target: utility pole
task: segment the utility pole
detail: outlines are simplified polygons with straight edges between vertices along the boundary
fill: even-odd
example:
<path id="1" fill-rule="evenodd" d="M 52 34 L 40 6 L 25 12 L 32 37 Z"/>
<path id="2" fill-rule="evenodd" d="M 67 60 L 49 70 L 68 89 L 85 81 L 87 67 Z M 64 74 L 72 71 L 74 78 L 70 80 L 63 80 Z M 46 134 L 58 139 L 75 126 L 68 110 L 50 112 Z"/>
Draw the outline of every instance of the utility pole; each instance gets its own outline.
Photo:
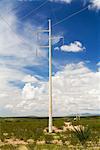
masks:
<path id="1" fill-rule="evenodd" d="M 51 20 L 49 20 L 49 133 L 52 133 L 52 33 L 51 24 Z"/>
<path id="2" fill-rule="evenodd" d="M 45 46 L 42 45 L 38 47 L 42 48 L 49 48 L 49 123 L 48 127 L 49 129 L 49 133 L 52 133 L 52 30 L 51 25 L 52 27 L 51 20 L 50 19 L 48 20 L 49 24 L 49 29 L 47 30 L 39 30 L 38 33 L 48 33 L 49 35 L 49 45 Z"/>

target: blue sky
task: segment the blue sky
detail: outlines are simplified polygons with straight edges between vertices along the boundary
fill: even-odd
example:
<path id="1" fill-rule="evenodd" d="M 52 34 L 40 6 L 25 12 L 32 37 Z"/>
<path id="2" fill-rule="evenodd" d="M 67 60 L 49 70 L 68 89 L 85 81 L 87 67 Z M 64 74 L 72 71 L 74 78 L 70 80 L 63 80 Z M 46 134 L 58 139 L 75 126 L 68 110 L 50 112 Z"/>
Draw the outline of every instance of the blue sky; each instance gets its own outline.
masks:
<path id="1" fill-rule="evenodd" d="M 53 51 L 53 59 L 59 62 L 60 62 L 61 65 L 64 64 L 72 62 L 83 61 L 90 61 L 89 67 L 90 65 L 92 68 L 93 69 L 98 69 L 95 67 L 99 59 L 99 53 L 100 55 L 99 48 L 99 29 L 100 21 L 99 17 L 100 13 L 99 11 L 97 12 L 94 10 L 91 11 L 87 9 L 79 14 L 74 16 L 71 18 L 59 24 L 52 28 L 53 32 L 53 35 L 59 35 L 64 36 L 64 40 L 65 44 L 67 44 L 77 40 L 78 41 L 82 42 L 82 44 L 86 47 L 86 51 L 80 52 L 75 54 L 73 53 L 69 53 L 58 51 Z M 23 17 L 24 15 L 25 17 L 29 11 L 30 13 L 30 10 L 34 10 L 37 6 L 41 5 L 42 1 L 31 1 L 33 2 L 28 1 L 24 2 L 26 1 L 17 2 L 17 5 L 22 5 L 23 7 L 24 8 L 20 7 L 19 10 L 18 12 L 17 10 L 17 15 L 19 18 L 19 19 L 21 22 L 28 21 L 32 23 L 34 22 L 38 25 L 42 25 L 45 28 L 47 28 L 47 19 L 50 18 L 52 19 L 52 24 L 54 24 L 60 20 L 73 13 L 76 12 L 89 4 L 88 0 L 85 6 L 84 5 L 84 4 L 78 0 L 71 3 L 71 4 L 51 2 L 46 3 L 43 7 L 24 18 Z M 56 43 L 56 46 L 58 46 L 63 43 L 61 39 L 59 43 Z M 53 49 L 55 46 L 54 44 Z M 20 19 L 23 18 L 22 20 Z"/>
<path id="2" fill-rule="evenodd" d="M 37 35 L 35 31 L 42 29 L 48 29 L 48 19 L 52 19 L 52 35 L 53 39 L 52 46 L 52 51 L 53 81 L 53 92 L 54 108 L 53 113 L 57 116 L 68 115 L 80 113 L 100 114 L 100 107 L 97 105 L 100 101 L 99 93 L 100 87 L 99 83 L 100 79 L 99 66 L 100 68 L 100 32 L 99 28 L 100 24 L 100 0 L 83 0 L 85 1 L 77 0 L 47 0 L 49 1 L 41 0 L 36 1 L 34 0 L 15 0 L 12 2 L 9 0 L 0 0 L 0 25 L 1 23 L 0 32 L 0 72 L 2 72 L 0 78 L 1 83 L 0 92 L 0 115 L 2 116 L 9 115 L 7 116 L 20 115 L 29 115 L 48 116 L 48 49 L 40 49 L 39 44 L 48 45 L 48 35 L 43 33 L 38 35 L 40 39 L 36 40 Z M 81 12 L 76 14 L 60 23 L 58 22 L 70 15 L 81 10 L 86 7 L 88 8 Z M 64 38 L 64 44 L 62 38 Z M 70 110 L 74 110 L 71 113 Z M 67 111 L 67 106 L 69 108 Z"/>

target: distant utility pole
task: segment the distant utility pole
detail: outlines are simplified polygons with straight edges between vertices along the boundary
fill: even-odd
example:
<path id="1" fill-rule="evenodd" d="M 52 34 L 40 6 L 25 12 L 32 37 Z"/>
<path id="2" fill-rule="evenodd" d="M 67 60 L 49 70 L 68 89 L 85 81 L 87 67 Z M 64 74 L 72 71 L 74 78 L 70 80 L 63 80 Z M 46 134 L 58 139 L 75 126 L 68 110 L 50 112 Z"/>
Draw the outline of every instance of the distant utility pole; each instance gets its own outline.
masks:
<path id="1" fill-rule="evenodd" d="M 49 133 L 52 133 L 52 29 L 51 25 L 52 27 L 51 21 L 49 18 L 49 29 L 47 30 L 40 30 L 37 32 L 42 32 L 50 34 L 49 35 L 49 45 L 47 46 L 42 46 L 42 45 L 38 47 L 43 48 L 49 48 L 49 126 L 48 124 L 49 129 Z"/>

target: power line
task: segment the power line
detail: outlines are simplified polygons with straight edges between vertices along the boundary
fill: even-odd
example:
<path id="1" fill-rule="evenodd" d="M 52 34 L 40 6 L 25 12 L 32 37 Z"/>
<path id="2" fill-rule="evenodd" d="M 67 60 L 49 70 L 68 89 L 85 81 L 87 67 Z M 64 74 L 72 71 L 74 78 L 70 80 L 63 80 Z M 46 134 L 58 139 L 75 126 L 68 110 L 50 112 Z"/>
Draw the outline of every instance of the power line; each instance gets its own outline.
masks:
<path id="1" fill-rule="evenodd" d="M 8 27 L 12 30 L 11 25 L 10 27 L 9 23 L 4 19 L 5 18 L 0 15 L 0 17 L 3 21 L 4 22 L 6 23 Z"/>
<path id="2" fill-rule="evenodd" d="M 2 22 L 6 22 L 5 23 L 8 27 L 14 34 L 21 42 L 26 42 L 21 39 L 20 38 L 13 29 L 10 25 L 5 19 L 5 18 L 0 15 L 0 18 L 4 21 Z"/>
<path id="3" fill-rule="evenodd" d="M 89 7 L 87 6 L 82 9 L 68 16 L 54 24 L 51 26 L 53 27 L 65 21 L 66 20 L 67 20 L 80 13 L 84 11 Z"/>
<path id="4" fill-rule="evenodd" d="M 34 9 L 34 10 L 32 10 L 28 14 L 24 15 L 22 18 L 19 19 L 22 20 L 32 14 L 31 14 L 42 7 L 48 2 L 48 0 L 45 1 L 44 3 L 43 3 Z M 9 13 L 15 9 L 19 8 L 20 6 L 18 6 L 9 11 L 8 13 Z M 20 24 L 23 25 L 23 23 L 20 21 L 18 20 L 15 21 Z M 1 16 L 3 21 L 4 20 L 8 24 L 8 22 Z M 27 27 L 28 30 L 33 31 L 29 27 Z M 22 6 L 22 5 L 21 6 Z"/>
<path id="5" fill-rule="evenodd" d="M 27 17 L 31 14 L 45 5 L 48 1 L 49 0 L 46 0 L 46 1 L 37 7 L 33 10 L 32 10 L 27 14 L 21 18 L 19 19 L 22 20 Z M 3 18 L 0 14 L 0 18 L 10 27 L 10 29 L 14 30 L 12 28 L 6 20 L 7 19 Z M 19 7 L 19 5 L 13 8 L 6 13 L 9 13 L 15 10 L 16 9 L 17 9 L 23 5 L 24 4 L 20 5 Z M 23 23 L 18 20 L 16 20 L 16 22 L 23 25 Z M 30 31 L 31 31 L 29 27 L 27 27 Z"/>
<path id="6" fill-rule="evenodd" d="M 5 18 L 0 15 L 0 17 L 3 21 L 14 34 L 20 41 L 20 42 L 24 43 L 26 42 L 22 40 L 24 39 L 20 39 L 20 38 L 13 29 L 12 27 Z M 20 48 L 20 44 L 16 44 L 18 43 L 14 44 L 10 46 L 6 47 L 9 48 L 16 46 L 19 46 Z M 30 28 L 26 28 L 29 30 L 30 29 L 30 30 L 32 33 L 32 30 Z M 22 24 L 19 20 L 18 23 Z M 35 33 L 36 33 L 36 32 L 35 31 Z M 33 32 L 33 34 L 34 34 L 34 33 Z"/>
<path id="7" fill-rule="evenodd" d="M 15 31 L 13 29 L 12 25 L 11 27 L 10 25 L 6 19 L 0 15 L 0 17 L 3 21 L 4 22 L 8 25 L 11 30 L 13 30 L 14 33 Z M 24 24 L 18 20 L 15 21 L 18 23 L 25 26 L 25 27 L 26 29 L 27 27 L 28 31 L 32 32 L 32 29 L 28 26 L 26 26 L 24 25 L 26 24 Z M 16 27 L 19 28 L 21 27 Z M 47 22 L 46 20 L 45 22 Z M 33 32 L 33 34 L 34 34 L 34 33 Z"/>
<path id="8" fill-rule="evenodd" d="M 7 14 L 12 13 L 10 12 L 17 10 L 15 9 L 19 9 L 21 6 L 25 5 L 23 3 L 22 4 L 15 7 L 9 10 L 8 10 Z"/>
<path id="9" fill-rule="evenodd" d="M 27 17 L 37 10 L 44 6 L 47 2 L 48 4 L 48 0 L 47 0 L 44 2 L 36 8 L 31 10 L 30 12 L 21 18 L 19 19 L 21 20 L 25 19 Z"/>
<path id="10" fill-rule="evenodd" d="M 27 45 L 27 42 L 20 38 L 13 29 L 10 25 L 5 19 L 5 18 L 0 15 L 0 18 L 4 21 L 2 22 L 6 22 L 5 23 L 8 27 L 14 34 L 20 41 L 20 42 L 24 43 L 25 46 L 25 42 Z M 20 47 L 22 45 L 20 44 L 16 44 L 18 43 L 14 44 L 10 46 L 9 46 L 5 49 L 11 48 L 16 46 Z M 31 49 L 31 48 L 32 47 L 28 48 Z M 28 44 L 28 46 L 29 46 L 29 45 Z"/>

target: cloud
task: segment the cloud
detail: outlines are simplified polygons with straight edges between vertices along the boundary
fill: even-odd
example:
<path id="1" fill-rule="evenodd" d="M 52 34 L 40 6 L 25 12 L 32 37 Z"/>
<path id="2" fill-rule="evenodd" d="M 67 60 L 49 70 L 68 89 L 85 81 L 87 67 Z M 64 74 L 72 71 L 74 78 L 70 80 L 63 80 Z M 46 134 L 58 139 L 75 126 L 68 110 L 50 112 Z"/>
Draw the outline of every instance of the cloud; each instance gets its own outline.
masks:
<path id="1" fill-rule="evenodd" d="M 7 21 L 9 26 L 4 20 L 0 19 L 0 115 L 8 115 L 6 114 L 13 115 L 35 115 L 44 116 L 48 115 L 48 82 L 44 81 L 44 79 L 40 76 L 34 75 L 34 66 L 43 68 L 45 64 L 44 57 L 45 59 L 47 55 L 47 51 L 43 50 L 40 50 L 34 36 L 33 31 L 43 27 L 37 27 L 37 24 L 32 25 L 28 22 L 24 22 L 19 33 L 18 24 L 18 18 L 12 13 L 6 13 L 5 8 L 10 10 L 12 5 L 4 4 L 0 10 L 1 16 Z M 93 72 L 86 67 L 82 62 L 77 64 L 71 64 L 64 67 L 53 76 L 53 100 L 54 106 L 53 111 L 54 115 L 67 115 L 77 113 L 82 113 L 86 112 L 93 113 L 98 113 L 99 107 L 98 103 L 100 103 L 98 95 L 100 88 L 98 84 L 99 78 L 99 72 Z M 80 42 L 76 41 L 76 42 L 70 44 L 69 47 L 74 44 L 76 51 L 83 51 L 83 47 L 84 48 Z M 30 67 L 31 66 L 33 70 L 32 71 L 33 76 L 26 72 L 25 71 L 25 67 Z M 20 84 L 25 84 L 23 88 L 19 85 L 15 87 L 12 83 L 20 82 Z M 54 44 L 60 41 L 58 35 L 56 39 L 54 42 L 53 40 Z M 45 43 L 42 37 L 41 43 L 46 45 L 47 41 Z M 38 58 L 36 55 L 36 48 L 38 48 Z M 47 36 L 45 34 L 45 39 Z"/>
<path id="2" fill-rule="evenodd" d="M 97 66 L 100 66 L 100 62 L 99 63 L 98 61 Z"/>
<path id="3" fill-rule="evenodd" d="M 75 114 L 87 113 L 94 114 L 99 114 L 100 106 L 98 105 L 100 102 L 100 95 L 99 97 L 100 86 L 98 81 L 100 81 L 100 73 L 98 72 L 94 72 L 87 67 L 85 65 L 83 62 L 82 62 L 75 64 L 71 64 L 64 66 L 62 70 L 57 72 L 53 77 L 53 115 L 55 116 L 59 116 Z M 38 81 L 38 86 L 36 86 L 31 83 L 26 83 L 22 91 L 23 99 L 22 101 L 13 106 L 15 112 L 20 112 L 23 114 L 32 114 L 40 116 L 47 116 L 48 114 L 48 82 L 44 82 L 37 79 Z M 10 108 L 11 110 L 11 105 Z"/>
<path id="4" fill-rule="evenodd" d="M 38 80 L 37 81 L 36 77 L 30 75 L 26 75 L 23 80 L 23 82 L 28 83 L 36 83 Z"/>
<path id="5" fill-rule="evenodd" d="M 59 47 L 55 47 L 54 50 L 58 50 L 57 51 L 61 49 Z"/>
<path id="6" fill-rule="evenodd" d="M 71 43 L 68 45 L 63 45 L 59 48 L 63 51 L 68 52 L 79 52 L 85 50 L 85 47 L 82 45 L 83 44 L 78 41 L 74 41 L 76 42 Z M 55 49 L 55 50 L 59 50 L 57 46 Z"/>
<path id="7" fill-rule="evenodd" d="M 32 64 L 34 65 L 36 64 L 37 66 L 40 62 L 39 58 L 38 60 L 36 54 L 36 49 L 38 49 L 38 57 L 43 58 L 41 57 L 45 57 L 47 53 L 43 49 L 42 52 L 39 48 L 37 42 L 36 44 L 36 40 L 32 34 L 33 30 L 32 28 L 34 28 L 36 31 L 37 27 L 36 26 L 32 27 L 32 26 L 32 25 L 26 22 L 24 25 L 23 34 L 19 34 L 17 30 L 17 20 L 16 16 L 12 14 L 12 15 L 5 14 L 5 12 L 3 15 L 3 10 L 1 14 L 3 18 L 5 18 L 11 27 L 10 29 L 10 27 L 1 19 L 0 20 L 1 25 L 0 26 L 0 33 L 1 31 L 0 38 L 0 56 L 11 56 L 16 58 L 10 61 L 4 60 L 8 63 L 9 63 L 13 61 L 15 62 L 13 64 L 24 66 Z M 13 27 L 15 28 L 13 29 L 11 29 Z M 16 63 L 17 62 L 19 63 Z"/>
<path id="8" fill-rule="evenodd" d="M 31 82 L 35 81 L 35 77 L 27 76 L 27 72 L 24 67 L 31 66 L 37 66 L 37 68 L 44 65 L 45 64 L 45 60 L 44 59 L 47 55 L 47 51 L 43 49 L 41 51 L 39 48 L 35 37 L 33 33 L 33 32 L 39 28 L 43 28 L 42 27 L 35 25 L 37 24 L 32 25 L 28 22 L 24 22 L 24 24 L 19 24 L 19 21 L 17 17 L 13 12 L 9 13 L 6 12 L 5 9 L 10 10 L 14 7 L 12 3 L 8 2 L 9 3 L 2 1 L 4 2 L 0 2 L 0 17 L 1 15 L 0 19 L 0 115 L 6 114 L 7 109 L 11 109 L 10 105 L 14 105 L 16 106 L 19 102 L 23 100 L 21 88 L 21 84 L 26 83 L 31 81 Z M 38 57 L 36 54 L 36 47 L 38 50 Z M 15 114 L 14 111 L 10 112 L 11 115 Z M 19 33 L 19 26 L 21 25 L 21 29 Z M 19 85 L 15 85 L 18 81 Z M 5 108 L 6 104 L 7 105 L 9 106 Z M 3 108 L 5 110 L 2 112 Z"/>
<path id="9" fill-rule="evenodd" d="M 21 93 L 21 89 L 17 87 L 12 85 L 10 82 L 11 81 L 21 81 L 24 77 L 26 74 L 22 72 L 15 69 L 12 69 L 8 67 L 4 66 L 0 66 L 0 110 L 6 106 L 8 103 L 8 105 L 13 104 L 11 105 L 15 104 L 14 105 L 19 102 L 20 102 L 22 98 Z M 0 115 L 2 115 L 2 112 L 0 112 Z M 6 112 L 5 113 L 6 115 Z"/>
<path id="10" fill-rule="evenodd" d="M 24 98 L 27 99 L 31 99 L 35 98 L 35 95 L 37 88 L 32 87 L 30 83 L 27 83 L 23 89 L 23 92 L 22 93 Z"/>
<path id="11" fill-rule="evenodd" d="M 57 2 L 70 4 L 73 0 L 48 0 L 52 2 Z"/>
<path id="12" fill-rule="evenodd" d="M 84 6 L 87 2 L 90 2 L 90 4 L 88 8 L 91 9 L 100 10 L 100 0 L 84 0 L 82 1 Z M 65 3 L 69 4 L 73 1 L 76 1 L 74 0 L 50 0 L 48 1 L 54 2 Z"/>
<path id="13" fill-rule="evenodd" d="M 97 63 L 98 70 L 100 73 L 100 62 Z"/>
<path id="14" fill-rule="evenodd" d="M 89 9 L 93 9 L 100 10 L 100 0 L 90 0 L 91 5 L 90 3 L 89 8 Z"/>

